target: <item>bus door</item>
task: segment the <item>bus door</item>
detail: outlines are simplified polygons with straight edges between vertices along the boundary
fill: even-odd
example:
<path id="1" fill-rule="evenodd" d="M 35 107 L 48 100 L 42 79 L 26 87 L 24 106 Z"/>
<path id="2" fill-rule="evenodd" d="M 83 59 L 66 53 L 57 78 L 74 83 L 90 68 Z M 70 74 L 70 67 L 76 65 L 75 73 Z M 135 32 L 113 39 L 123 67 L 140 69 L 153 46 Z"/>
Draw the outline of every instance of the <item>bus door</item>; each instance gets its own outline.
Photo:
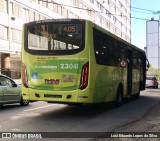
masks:
<path id="1" fill-rule="evenodd" d="M 142 84 L 140 90 L 145 90 L 145 89 L 146 85 L 145 87 L 146 83 L 146 71 L 148 71 L 149 67 L 149 63 L 145 55 L 141 55 L 142 62 L 141 66 L 142 64 L 141 68 L 142 80 Z"/>
<path id="2" fill-rule="evenodd" d="M 132 90 L 132 50 L 128 49 L 127 50 L 127 63 L 128 61 L 127 70 L 127 96 L 131 96 Z"/>

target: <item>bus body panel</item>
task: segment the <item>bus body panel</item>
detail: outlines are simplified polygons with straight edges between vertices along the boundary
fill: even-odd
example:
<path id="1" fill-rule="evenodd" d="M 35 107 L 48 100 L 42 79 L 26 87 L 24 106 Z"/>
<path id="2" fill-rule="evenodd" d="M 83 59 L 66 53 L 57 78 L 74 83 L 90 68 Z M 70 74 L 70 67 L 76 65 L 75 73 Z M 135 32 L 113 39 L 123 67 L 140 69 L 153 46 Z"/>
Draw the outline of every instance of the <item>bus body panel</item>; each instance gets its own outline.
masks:
<path id="1" fill-rule="evenodd" d="M 80 77 L 81 73 L 81 69 L 83 65 L 86 61 L 86 58 L 80 58 L 78 55 L 74 57 L 69 56 L 71 57 L 66 56 L 69 58 L 60 57 L 62 58 L 54 57 L 48 57 L 44 56 L 40 57 L 36 56 L 33 56 L 29 58 L 30 62 L 30 71 L 28 72 L 30 77 L 29 80 L 29 84 L 33 89 L 37 89 L 58 90 L 69 90 L 78 89 L 79 87 Z M 34 62 L 32 61 L 33 59 L 34 61 Z"/>
<path id="2" fill-rule="evenodd" d="M 95 81 L 96 83 L 94 89 L 94 100 L 99 101 L 97 102 L 102 102 L 106 101 L 107 102 L 111 101 L 115 101 L 116 97 L 116 94 L 118 86 L 121 83 L 124 87 L 124 88 L 126 87 L 126 71 L 122 68 L 110 67 L 109 65 L 108 67 L 102 66 L 97 66 L 97 73 L 95 73 L 96 78 Z M 126 89 L 125 89 L 124 89 L 124 98 L 126 94 Z"/>
<path id="3" fill-rule="evenodd" d="M 132 95 L 138 93 L 140 89 L 140 71 L 138 70 L 133 69 L 133 72 L 132 79 L 133 77 L 132 82 Z"/>
<path id="4" fill-rule="evenodd" d="M 90 89 L 87 89 L 83 90 L 82 94 L 79 93 L 79 90 L 65 91 L 54 91 L 42 90 L 32 89 L 28 89 L 24 88 L 23 90 L 23 94 L 27 93 L 29 94 L 24 95 L 25 99 L 28 99 L 34 101 L 41 101 L 63 103 L 93 103 L 91 95 L 88 95 L 90 92 L 91 94 Z"/>

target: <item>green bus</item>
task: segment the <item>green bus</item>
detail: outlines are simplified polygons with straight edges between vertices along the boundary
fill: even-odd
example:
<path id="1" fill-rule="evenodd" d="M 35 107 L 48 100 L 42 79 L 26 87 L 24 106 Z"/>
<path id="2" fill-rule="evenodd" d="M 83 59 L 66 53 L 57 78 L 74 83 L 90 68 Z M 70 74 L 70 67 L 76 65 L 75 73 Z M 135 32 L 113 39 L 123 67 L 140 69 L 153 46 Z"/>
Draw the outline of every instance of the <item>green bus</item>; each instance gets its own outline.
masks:
<path id="1" fill-rule="evenodd" d="M 146 56 L 144 51 L 136 47 L 125 41 L 99 26 L 89 20 L 79 19 L 49 19 L 45 20 L 40 20 L 24 24 L 23 31 L 22 56 L 22 94 L 24 99 L 32 101 L 45 101 L 49 103 L 83 104 L 113 102 L 118 106 L 122 104 L 124 98 L 132 97 L 130 96 L 134 95 L 139 98 L 140 91 L 145 89 L 146 74 L 147 66 Z"/>

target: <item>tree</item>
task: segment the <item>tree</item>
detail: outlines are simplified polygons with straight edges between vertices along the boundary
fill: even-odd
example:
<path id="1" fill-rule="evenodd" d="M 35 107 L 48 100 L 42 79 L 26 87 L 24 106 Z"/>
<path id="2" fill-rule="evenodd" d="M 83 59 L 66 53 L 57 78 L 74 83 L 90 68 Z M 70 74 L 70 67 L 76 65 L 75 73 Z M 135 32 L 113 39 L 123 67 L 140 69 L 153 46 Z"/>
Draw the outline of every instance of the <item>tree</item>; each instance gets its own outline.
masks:
<path id="1" fill-rule="evenodd" d="M 149 70 L 147 72 L 147 76 L 155 76 L 159 81 L 160 79 L 160 69 L 158 69 L 154 67 L 151 65 L 150 64 Z"/>

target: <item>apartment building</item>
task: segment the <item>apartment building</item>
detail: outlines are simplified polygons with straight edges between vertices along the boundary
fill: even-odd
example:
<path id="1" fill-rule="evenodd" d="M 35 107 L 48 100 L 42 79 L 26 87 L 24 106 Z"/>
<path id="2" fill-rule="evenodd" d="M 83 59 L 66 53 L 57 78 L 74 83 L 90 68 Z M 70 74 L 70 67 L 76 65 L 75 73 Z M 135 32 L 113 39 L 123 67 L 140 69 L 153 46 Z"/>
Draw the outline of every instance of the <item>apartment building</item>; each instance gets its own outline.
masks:
<path id="1" fill-rule="evenodd" d="M 154 18 L 152 18 L 152 19 L 146 22 L 146 55 L 151 65 L 156 68 L 160 69 L 160 24 L 159 20 L 154 20 Z"/>
<path id="2" fill-rule="evenodd" d="M 131 43 L 131 21 L 130 17 L 131 13 L 130 12 L 131 4 L 130 0 L 0 0 L 0 18 L 1 16 L 0 25 L 0 57 L 1 61 L 0 62 L 0 73 L 5 74 L 13 78 L 20 78 L 20 69 L 21 61 L 20 56 L 21 52 L 22 32 L 21 34 L 23 23 L 32 21 L 37 20 L 49 19 L 54 18 L 79 18 L 88 19 L 92 21 L 125 40 Z"/>

